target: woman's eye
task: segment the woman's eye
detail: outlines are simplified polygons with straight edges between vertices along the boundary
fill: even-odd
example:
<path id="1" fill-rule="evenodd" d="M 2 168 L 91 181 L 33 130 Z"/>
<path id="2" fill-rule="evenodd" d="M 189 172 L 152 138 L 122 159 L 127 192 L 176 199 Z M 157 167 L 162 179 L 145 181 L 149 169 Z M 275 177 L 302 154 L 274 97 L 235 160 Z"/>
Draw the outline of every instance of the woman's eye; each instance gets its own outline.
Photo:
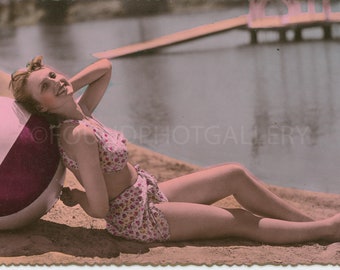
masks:
<path id="1" fill-rule="evenodd" d="M 54 72 L 49 72 L 49 77 L 53 79 L 57 78 L 56 77 L 56 73 Z"/>

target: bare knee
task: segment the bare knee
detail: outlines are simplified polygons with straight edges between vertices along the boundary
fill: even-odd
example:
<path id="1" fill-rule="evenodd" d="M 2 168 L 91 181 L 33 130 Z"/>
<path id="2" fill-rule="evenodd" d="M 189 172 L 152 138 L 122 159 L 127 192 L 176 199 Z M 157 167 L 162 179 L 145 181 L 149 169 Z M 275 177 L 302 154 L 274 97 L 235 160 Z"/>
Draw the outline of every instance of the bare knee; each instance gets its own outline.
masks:
<path id="1" fill-rule="evenodd" d="M 246 168 L 241 164 L 237 163 L 230 163 L 223 165 L 225 177 L 224 178 L 233 189 L 234 193 L 237 193 L 239 189 L 243 187 L 250 179 L 248 176 Z"/>
<path id="2" fill-rule="evenodd" d="M 229 171 L 236 174 L 240 174 L 240 175 L 245 173 L 246 171 L 246 169 L 242 164 L 238 163 L 227 163 L 223 165 L 227 170 L 228 171 Z"/>
<path id="3" fill-rule="evenodd" d="M 236 179 L 242 179 L 247 178 L 246 168 L 241 164 L 237 163 L 228 163 L 230 164 L 225 164 L 224 167 L 226 176 L 229 177 Z"/>

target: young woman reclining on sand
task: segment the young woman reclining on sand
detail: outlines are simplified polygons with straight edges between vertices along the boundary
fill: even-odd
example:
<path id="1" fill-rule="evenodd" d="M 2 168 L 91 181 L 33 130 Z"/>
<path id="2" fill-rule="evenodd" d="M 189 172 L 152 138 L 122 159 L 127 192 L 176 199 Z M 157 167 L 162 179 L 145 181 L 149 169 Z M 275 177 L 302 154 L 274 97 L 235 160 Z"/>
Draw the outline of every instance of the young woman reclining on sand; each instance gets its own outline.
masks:
<path id="1" fill-rule="evenodd" d="M 163 241 L 173 241 L 237 237 L 273 244 L 285 244 L 317 240 L 340 241 L 340 214 L 327 219 L 314 221 L 269 191 L 266 187 L 240 164 L 226 164 L 207 169 L 160 183 L 144 170 L 127 162 L 128 155 L 124 136 L 119 132 L 106 127 L 92 117 L 92 113 L 99 103 L 109 83 L 111 75 L 111 63 L 107 60 L 100 60 L 88 66 L 69 80 L 53 69 L 42 64 L 42 57 L 35 57 L 26 68 L 21 69 L 12 74 L 11 87 L 17 101 L 21 103 L 32 113 L 44 114 L 58 121 L 60 154 L 65 165 L 72 171 L 86 191 L 75 189 L 64 189 L 61 199 L 70 206 L 79 204 L 89 216 L 106 219 L 108 232 L 116 236 L 144 242 Z M 231 194 L 245 209 L 225 209 L 209 205 Z M 77 103 L 74 98 L 73 93 L 87 85 L 86 90 Z M 70 197 L 73 203 L 68 203 L 66 197 Z"/>

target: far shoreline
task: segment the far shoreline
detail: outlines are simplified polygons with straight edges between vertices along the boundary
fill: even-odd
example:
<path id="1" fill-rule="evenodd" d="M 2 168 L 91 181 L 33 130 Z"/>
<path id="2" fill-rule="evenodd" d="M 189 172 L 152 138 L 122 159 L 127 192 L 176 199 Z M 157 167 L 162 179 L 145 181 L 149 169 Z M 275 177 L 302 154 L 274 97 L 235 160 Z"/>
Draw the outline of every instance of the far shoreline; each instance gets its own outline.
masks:
<path id="1" fill-rule="evenodd" d="M 89 0 L 85 1 L 81 0 L 71 1 L 42 1 L 29 0 L 25 1 L 15 1 L 11 3 L 0 3 L 0 26 L 5 27 L 16 27 L 32 25 L 40 23 L 55 24 L 69 24 L 79 22 L 103 20 L 121 18 L 151 16 L 175 14 L 188 14 L 202 12 L 213 11 L 236 7 L 244 7 L 247 12 L 248 3 L 240 0 L 158 0 L 154 2 L 147 0 L 134 2 L 132 1 L 125 3 L 120 0 Z"/>

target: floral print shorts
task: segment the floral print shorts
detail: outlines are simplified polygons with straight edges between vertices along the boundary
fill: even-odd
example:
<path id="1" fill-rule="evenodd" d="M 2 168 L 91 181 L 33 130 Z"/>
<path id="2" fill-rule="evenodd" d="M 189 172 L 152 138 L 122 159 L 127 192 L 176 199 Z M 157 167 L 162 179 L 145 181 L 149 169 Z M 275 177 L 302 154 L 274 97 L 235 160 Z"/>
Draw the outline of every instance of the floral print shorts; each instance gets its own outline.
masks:
<path id="1" fill-rule="evenodd" d="M 108 232 L 115 236 L 121 237 L 130 240 L 135 240 L 143 242 L 159 242 L 169 240 L 170 236 L 170 232 L 168 223 L 164 215 L 154 204 L 168 201 L 164 194 L 158 188 L 156 179 L 154 177 L 143 170 L 137 165 L 136 168 L 138 175 L 136 182 L 131 186 L 125 190 L 117 197 L 110 201 L 110 209 L 108 214 L 105 219 L 107 224 L 106 228 Z"/>

